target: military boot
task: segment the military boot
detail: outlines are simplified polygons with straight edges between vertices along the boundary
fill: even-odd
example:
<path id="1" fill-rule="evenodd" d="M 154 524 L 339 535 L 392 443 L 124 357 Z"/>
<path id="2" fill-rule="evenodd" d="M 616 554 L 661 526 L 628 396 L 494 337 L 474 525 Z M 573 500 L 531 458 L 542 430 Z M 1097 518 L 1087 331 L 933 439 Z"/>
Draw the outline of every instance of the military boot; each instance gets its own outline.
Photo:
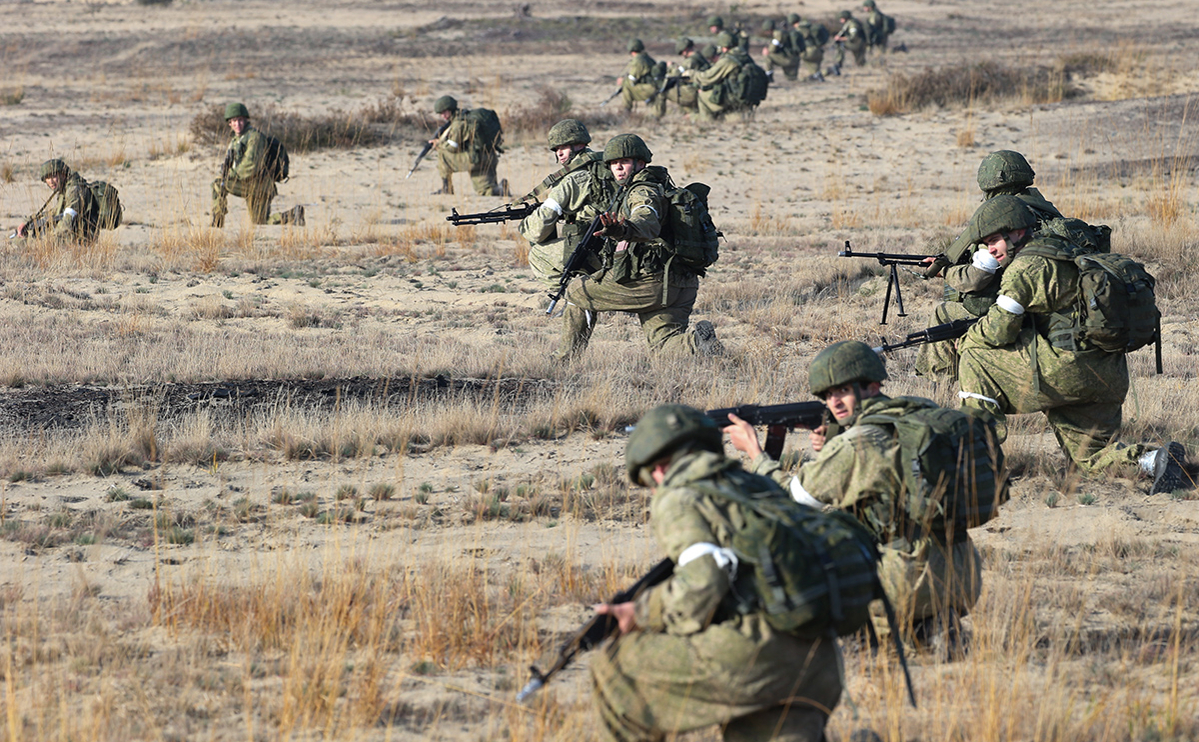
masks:
<path id="1" fill-rule="evenodd" d="M 225 215 L 220 213 L 214 213 L 212 216 L 211 226 L 218 229 L 223 228 L 224 225 Z"/>
<path id="2" fill-rule="evenodd" d="M 818 82 L 824 82 L 825 78 L 823 74 L 818 70 L 807 78 L 809 81 Z"/>
<path id="3" fill-rule="evenodd" d="M 305 226 L 305 219 L 304 206 L 298 205 L 289 210 L 280 214 L 280 224 L 286 225 Z"/>
<path id="4" fill-rule="evenodd" d="M 1190 487 L 1193 483 L 1185 468 L 1187 455 L 1185 447 L 1178 442 L 1170 441 L 1162 448 L 1154 452 L 1153 459 L 1153 470 L 1154 482 L 1150 490 L 1150 495 L 1165 493 L 1171 493 L 1177 490 Z"/>
<path id="5" fill-rule="evenodd" d="M 717 339 L 715 327 L 710 321 L 703 320 L 695 324 L 694 330 L 696 351 L 698 355 L 710 357 L 722 357 L 726 355 L 726 350 L 722 343 Z"/>
<path id="6" fill-rule="evenodd" d="M 511 193 L 508 180 L 505 178 L 500 181 L 500 191 L 498 195 L 503 197 L 510 198 L 512 194 Z"/>
<path id="7" fill-rule="evenodd" d="M 432 192 L 432 195 L 454 195 L 454 191 L 451 178 L 443 178 L 442 182 L 442 186 L 439 190 Z"/>

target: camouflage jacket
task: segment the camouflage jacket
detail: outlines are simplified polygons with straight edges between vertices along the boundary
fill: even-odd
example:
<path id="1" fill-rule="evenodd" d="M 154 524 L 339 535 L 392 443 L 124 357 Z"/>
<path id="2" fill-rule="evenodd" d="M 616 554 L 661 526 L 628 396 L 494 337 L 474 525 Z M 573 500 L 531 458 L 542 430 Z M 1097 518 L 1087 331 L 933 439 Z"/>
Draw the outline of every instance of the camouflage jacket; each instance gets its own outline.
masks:
<path id="1" fill-rule="evenodd" d="M 735 50 L 731 50 L 723 55 L 708 69 L 690 74 L 692 81 L 702 90 L 707 90 L 722 84 L 727 80 L 739 74 L 742 64 L 742 53 Z"/>
<path id="2" fill-rule="evenodd" d="M 835 38 L 842 40 L 847 48 L 854 49 L 859 49 L 867 45 L 867 33 L 865 28 L 861 21 L 856 18 L 851 17 L 843 23 L 840 30 Z"/>
<path id="3" fill-rule="evenodd" d="M 654 72 L 656 63 L 650 55 L 643 51 L 633 55 L 626 68 L 624 75 L 631 84 L 655 83 Z"/>
<path id="4" fill-rule="evenodd" d="M 554 239 L 558 225 L 562 223 L 567 252 L 573 250 L 583 238 L 583 232 L 596 215 L 610 206 L 617 192 L 617 185 L 608 167 L 598 158 L 584 164 L 561 178 L 545 195 L 540 207 L 522 221 L 519 228 L 521 235 L 531 243 L 541 244 Z"/>
<path id="5" fill-rule="evenodd" d="M 885 15 L 876 9 L 868 13 L 864 22 L 868 43 L 872 46 L 882 43 L 886 37 L 885 28 Z"/>
<path id="6" fill-rule="evenodd" d="M 226 160 L 230 168 L 225 174 L 226 180 L 249 181 L 265 178 L 273 181 L 271 177 L 262 172 L 265 167 L 268 142 L 266 136 L 250 125 L 240 136 L 234 136 L 227 147 Z"/>
<path id="7" fill-rule="evenodd" d="M 55 238 L 87 241 L 95 238 L 99 227 L 99 205 L 85 179 L 72 170 L 68 170 L 62 186 L 51 200 L 54 204 L 52 213 L 55 223 L 52 232 Z"/>
<path id="8" fill-rule="evenodd" d="M 548 176 L 526 196 L 521 201 L 541 201 L 545 199 L 553 187 L 569 174 L 598 161 L 602 161 L 602 154 L 588 148 L 584 148 L 573 154 L 569 160 L 557 170 Z"/>

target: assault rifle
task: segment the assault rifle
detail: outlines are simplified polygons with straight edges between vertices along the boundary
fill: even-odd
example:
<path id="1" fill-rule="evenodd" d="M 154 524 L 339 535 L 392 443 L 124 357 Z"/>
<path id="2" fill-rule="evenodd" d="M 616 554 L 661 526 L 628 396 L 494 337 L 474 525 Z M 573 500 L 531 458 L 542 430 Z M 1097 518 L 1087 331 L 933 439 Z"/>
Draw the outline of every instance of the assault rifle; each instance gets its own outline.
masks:
<path id="1" fill-rule="evenodd" d="M 618 190 L 617 194 L 607 210 L 596 215 L 587 228 L 583 238 L 565 261 L 557 292 L 550 294 L 550 304 L 546 311 L 547 316 L 552 314 L 558 302 L 562 299 L 571 280 L 575 274 L 583 272 L 588 257 L 594 250 L 593 246 L 605 239 L 595 234 L 601 227 L 601 217 L 603 213 L 614 212 L 624 195 L 625 189 L 622 185 Z"/>
<path id="2" fill-rule="evenodd" d="M 498 208 L 489 211 L 469 214 L 459 214 L 456 209 L 452 207 L 452 213 L 445 219 L 457 226 L 463 226 L 521 220 L 532 213 L 540 206 L 540 202 L 535 201 L 531 203 L 509 204 L 504 205 L 502 210 Z"/>
<path id="3" fill-rule="evenodd" d="M 823 402 L 812 401 L 763 406 L 748 404 L 735 407 L 710 410 L 704 414 L 722 428 L 728 426 L 730 422 L 728 415 L 732 414 L 755 426 L 767 426 L 767 437 L 763 450 L 777 461 L 781 455 L 787 432 L 792 429 L 799 428 L 810 430 L 817 428 L 826 421 L 827 408 Z"/>
<path id="4" fill-rule="evenodd" d="M 914 346 L 938 342 L 962 337 L 981 317 L 972 317 L 974 318 L 961 319 L 930 327 L 907 335 L 906 339 L 894 344 L 884 343 L 872 349 L 877 353 L 883 353 Z"/>
<path id="5" fill-rule="evenodd" d="M 431 140 L 427 141 L 417 156 L 411 168 L 404 179 L 409 179 L 424 158 L 426 157 L 433 147 L 433 142 L 437 140 L 445 131 L 453 119 L 444 122 L 437 130 L 434 134 Z"/>
<path id="6" fill-rule="evenodd" d="M 49 230 L 58 219 L 58 217 L 48 215 L 41 217 L 33 217 L 24 223 L 26 237 L 36 237 Z M 14 229 L 7 238 L 10 239 L 16 239 L 21 236 L 18 229 Z"/>
<path id="7" fill-rule="evenodd" d="M 679 85 L 684 78 L 681 76 L 668 76 L 663 78 L 662 84 L 654 95 L 646 101 L 651 102 L 660 96 L 664 95 L 670 90 Z"/>
<path id="8" fill-rule="evenodd" d="M 579 652 L 587 651 L 597 646 L 618 629 L 617 620 L 613 616 L 596 613 L 569 639 L 563 644 L 553 665 L 545 672 L 540 671 L 536 665 L 530 667 L 532 678 L 517 695 L 517 702 L 523 702 L 543 686 L 559 671 L 568 665 Z M 674 562 L 667 557 L 657 564 L 645 575 L 629 588 L 616 594 L 608 603 L 613 604 L 627 603 L 634 600 L 646 589 L 662 582 L 673 574 Z"/>
<path id="9" fill-rule="evenodd" d="M 615 92 L 598 105 L 601 108 L 605 107 L 608 103 L 620 95 L 622 88 L 618 88 Z"/>
<path id="10" fill-rule="evenodd" d="M 889 277 L 884 300 L 884 307 L 880 324 L 887 325 L 887 317 L 893 290 L 898 308 L 898 316 L 902 317 L 907 316 L 904 308 L 898 273 L 897 266 L 922 265 L 927 261 L 937 256 L 881 252 L 869 253 L 855 252 L 851 249 L 850 242 L 846 241 L 844 250 L 839 252 L 839 257 L 876 259 L 879 264 L 890 267 Z"/>

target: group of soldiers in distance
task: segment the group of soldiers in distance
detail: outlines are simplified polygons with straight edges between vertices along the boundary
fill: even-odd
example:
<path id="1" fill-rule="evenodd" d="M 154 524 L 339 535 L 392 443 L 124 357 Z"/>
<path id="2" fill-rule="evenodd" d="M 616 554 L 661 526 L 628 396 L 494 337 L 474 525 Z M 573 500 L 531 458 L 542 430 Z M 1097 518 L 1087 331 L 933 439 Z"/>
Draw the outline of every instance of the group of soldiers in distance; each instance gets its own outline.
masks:
<path id="1" fill-rule="evenodd" d="M 844 687 L 833 607 L 829 599 L 812 603 L 814 614 L 798 624 L 781 622 L 775 604 L 753 582 L 778 554 L 747 551 L 737 536 L 761 509 L 804 524 L 845 513 L 868 536 L 879 593 L 894 609 L 894 621 L 875 603 L 867 621 L 871 630 L 952 661 L 970 649 L 964 619 L 980 597 L 985 566 L 968 530 L 996 512 L 1008 492 L 1002 452 L 1009 414 L 1044 413 L 1068 462 L 1083 477 L 1113 468 L 1146 479 L 1150 496 L 1191 486 L 1186 447 L 1175 441 L 1124 444 L 1118 438 L 1129 381 L 1127 353 L 1091 342 L 1078 312 L 1085 264 L 1100 249 L 1061 227 L 1069 222 L 1034 186 L 1035 172 L 1021 153 L 1002 149 L 983 158 L 977 176 L 983 200 L 958 238 L 929 260 L 924 276 L 945 279 L 946 301 L 936 308 L 933 322 L 973 321 L 960 336 L 921 347 L 917 372 L 959 385 L 960 409 L 943 409 L 928 399 L 884 394 L 889 375 L 880 351 L 858 341 L 836 342 L 819 352 L 809 367 L 809 389 L 825 410 L 820 424 L 809 424 L 810 458 L 790 473 L 762 446 L 752 423 L 733 414 L 718 421 L 690 406 L 666 405 L 647 412 L 628 439 L 625 470 L 633 483 L 654 488 L 649 523 L 670 564 L 665 576 L 624 600 L 596 605 L 597 616 L 611 619 L 615 637 L 591 663 L 591 677 L 604 737 L 615 740 L 660 740 L 667 734 L 720 724 L 726 739 L 818 742 Z M 690 322 L 704 270 L 682 260 L 669 231 L 674 183 L 642 136 L 623 132 L 595 150 L 586 125 L 569 118 L 550 127 L 546 141 L 559 167 L 524 197 L 520 233 L 530 243 L 529 264 L 548 289 L 560 288 L 566 303 L 555 360 L 568 364 L 583 355 L 603 313 L 635 314 L 654 356 L 722 356 L 728 353 L 710 321 Z M 224 111 L 233 136 L 221 177 L 213 186 L 213 225 L 223 224 L 228 193 L 246 198 L 253 223 L 303 223 L 302 209 L 269 215 L 275 180 L 262 163 L 268 143 L 250 124 L 247 107 L 233 102 Z M 434 106 L 444 125 L 428 145 L 436 150 L 443 194 L 452 193 L 453 172 L 468 171 L 477 194 L 506 195 L 506 182 L 496 182 L 501 132 L 477 133 L 494 115 L 473 114 L 445 95 Z M 909 435 L 923 428 L 930 439 L 959 427 L 972 433 L 967 486 L 988 493 L 983 516 L 950 519 L 926 479 L 937 475 L 914 456 Z M 54 220 L 24 222 L 17 231 L 22 239 L 38 231 L 59 240 L 94 241 L 98 208 L 88 184 L 60 160 L 50 160 L 39 172 L 55 199 Z M 741 43 L 716 20 L 721 60 L 745 54 Z M 566 263 L 590 236 L 596 248 L 569 272 Z M 691 74 L 700 111 L 704 110 L 704 69 Z M 872 731 L 859 729 L 853 740 L 877 740 Z M 805 536 L 819 555 L 818 528 Z M 726 441 L 747 463 L 726 455 Z"/>

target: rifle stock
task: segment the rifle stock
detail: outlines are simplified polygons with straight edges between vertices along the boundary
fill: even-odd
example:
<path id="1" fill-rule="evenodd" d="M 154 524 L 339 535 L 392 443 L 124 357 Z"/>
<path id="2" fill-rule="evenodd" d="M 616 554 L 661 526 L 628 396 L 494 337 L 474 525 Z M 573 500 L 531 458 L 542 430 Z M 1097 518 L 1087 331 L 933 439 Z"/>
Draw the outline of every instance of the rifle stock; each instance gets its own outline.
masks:
<path id="1" fill-rule="evenodd" d="M 517 702 L 523 702 L 543 686 L 558 672 L 567 666 L 579 652 L 587 651 L 597 646 L 617 630 L 617 621 L 611 616 L 597 613 L 563 644 L 553 665 L 543 673 L 534 665 L 530 667 L 532 678 L 517 695 Z M 674 563 L 667 557 L 661 561 L 629 588 L 616 594 L 608 603 L 613 604 L 627 603 L 633 601 L 646 589 L 662 582 L 673 574 Z"/>
<path id="2" fill-rule="evenodd" d="M 533 203 L 505 204 L 502 210 L 497 208 L 490 211 L 468 214 L 459 214 L 454 207 L 451 214 L 445 219 L 456 226 L 462 226 L 503 222 L 508 221 L 521 220 L 533 212 L 540 206 L 540 202 L 531 202 Z"/>
<path id="3" fill-rule="evenodd" d="M 810 430 L 817 428 L 826 421 L 827 409 L 823 402 L 813 401 L 762 406 L 749 404 L 728 408 L 709 410 L 705 414 L 722 428 L 730 424 L 728 415 L 732 414 L 755 426 L 768 426 L 766 443 L 762 450 L 776 460 L 780 458 L 788 430 L 798 428 Z"/>
<path id="4" fill-rule="evenodd" d="M 562 274 L 557 291 L 550 295 L 550 304 L 546 311 L 546 315 L 551 315 L 557 304 L 564 296 L 570 281 L 576 273 L 581 272 L 586 263 L 587 256 L 592 252 L 594 244 L 601 242 L 603 238 L 596 236 L 595 232 L 601 228 L 601 217 L 603 213 L 614 212 L 625 192 L 625 187 L 621 186 L 607 210 L 596 215 L 589 225 L 583 238 L 565 261 Z"/>
<path id="5" fill-rule="evenodd" d="M 453 119 L 446 121 L 439 127 L 430 141 L 426 141 L 425 145 L 418 154 L 411 168 L 404 179 L 409 179 L 433 147 L 433 141 L 437 140 L 445 131 Z"/>
<path id="6" fill-rule="evenodd" d="M 962 337 L 980 318 L 961 319 L 930 327 L 907 335 L 906 339 L 894 344 L 888 344 L 884 340 L 883 344 L 874 348 L 875 353 L 882 353 L 914 346 L 954 339 Z"/>

